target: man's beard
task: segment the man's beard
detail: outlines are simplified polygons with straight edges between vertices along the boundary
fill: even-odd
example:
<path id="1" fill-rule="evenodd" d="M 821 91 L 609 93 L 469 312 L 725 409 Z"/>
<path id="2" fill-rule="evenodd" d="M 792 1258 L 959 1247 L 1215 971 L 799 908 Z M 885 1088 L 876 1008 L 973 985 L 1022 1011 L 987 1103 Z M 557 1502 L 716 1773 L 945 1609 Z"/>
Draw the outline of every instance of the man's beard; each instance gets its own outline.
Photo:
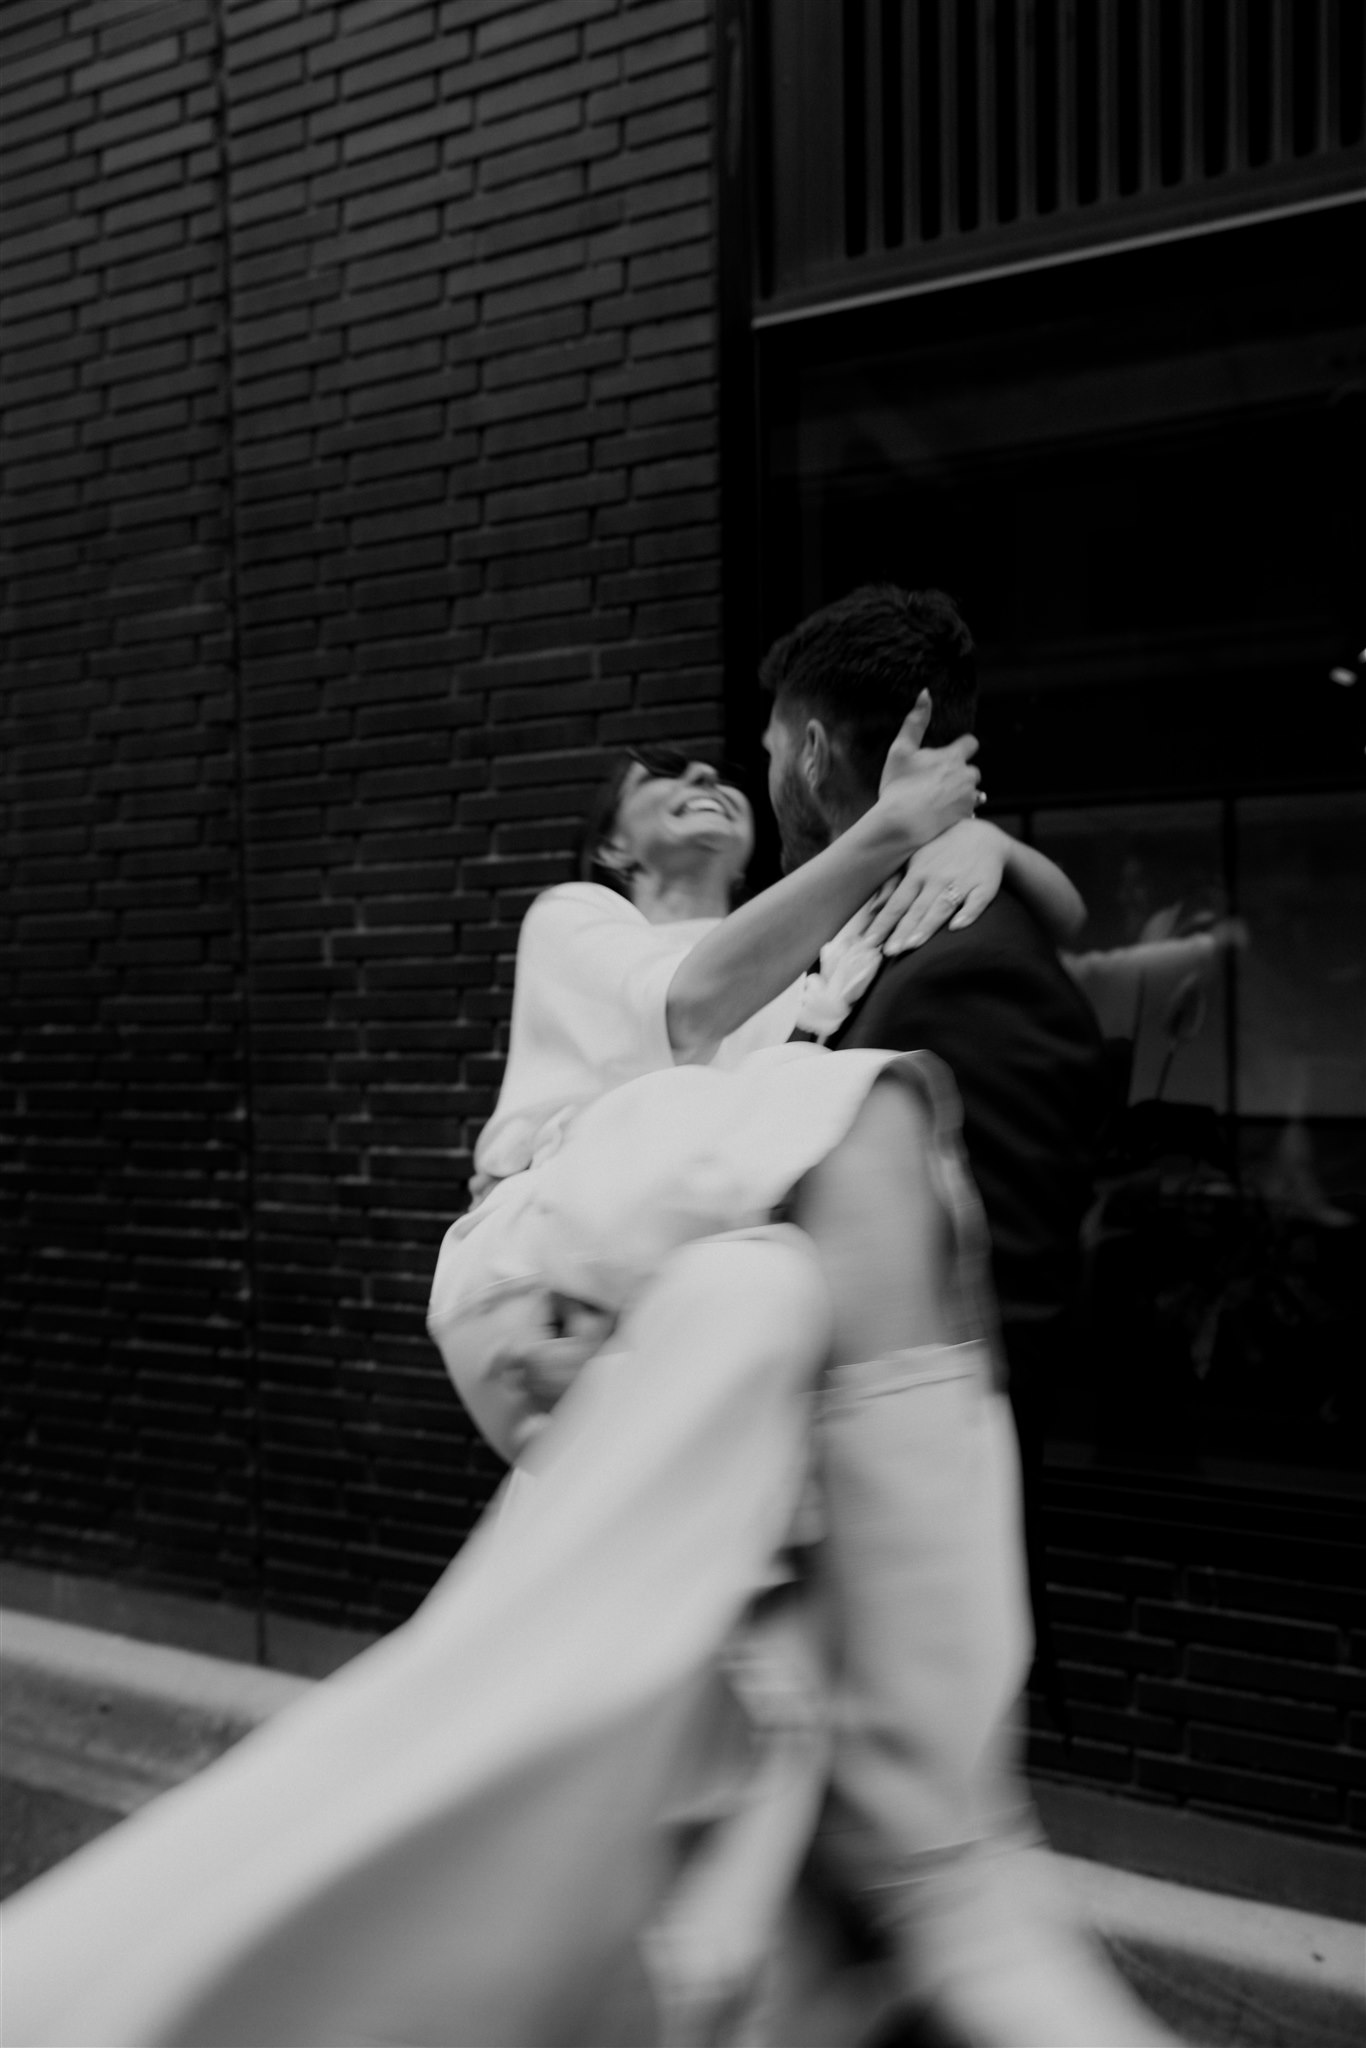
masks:
<path id="1" fill-rule="evenodd" d="M 783 870 L 788 873 L 811 859 L 828 845 L 833 835 L 828 822 L 795 764 L 789 764 L 783 771 L 779 784 L 773 793 L 773 807 L 780 834 Z"/>

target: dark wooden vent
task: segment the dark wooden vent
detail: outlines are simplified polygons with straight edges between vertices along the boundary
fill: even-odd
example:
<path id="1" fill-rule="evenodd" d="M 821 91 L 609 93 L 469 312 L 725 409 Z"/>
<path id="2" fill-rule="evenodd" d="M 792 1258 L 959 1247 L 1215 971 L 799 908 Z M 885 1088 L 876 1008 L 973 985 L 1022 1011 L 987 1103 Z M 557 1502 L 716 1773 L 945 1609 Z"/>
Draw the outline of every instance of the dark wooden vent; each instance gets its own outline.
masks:
<path id="1" fill-rule="evenodd" d="M 944 274 L 1203 225 L 1283 206 L 1332 202 L 1365 190 L 1366 9 L 1361 0 L 759 0 L 754 16 L 760 197 L 761 313 L 888 289 Z"/>

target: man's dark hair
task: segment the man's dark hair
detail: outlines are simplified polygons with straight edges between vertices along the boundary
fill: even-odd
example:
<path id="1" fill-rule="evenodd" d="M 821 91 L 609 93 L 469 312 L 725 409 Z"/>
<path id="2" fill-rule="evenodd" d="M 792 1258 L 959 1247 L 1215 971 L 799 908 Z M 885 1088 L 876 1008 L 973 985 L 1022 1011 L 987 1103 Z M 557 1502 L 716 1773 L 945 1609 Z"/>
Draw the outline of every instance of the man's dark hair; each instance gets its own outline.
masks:
<path id="1" fill-rule="evenodd" d="M 934 711 L 924 743 L 940 747 L 974 729 L 977 693 L 973 640 L 952 599 L 939 589 L 908 591 L 892 584 L 865 585 L 807 618 L 769 649 L 758 676 L 781 714 L 818 717 L 843 743 L 852 771 L 865 786 L 876 789 L 889 745 L 923 689 L 929 690 Z"/>

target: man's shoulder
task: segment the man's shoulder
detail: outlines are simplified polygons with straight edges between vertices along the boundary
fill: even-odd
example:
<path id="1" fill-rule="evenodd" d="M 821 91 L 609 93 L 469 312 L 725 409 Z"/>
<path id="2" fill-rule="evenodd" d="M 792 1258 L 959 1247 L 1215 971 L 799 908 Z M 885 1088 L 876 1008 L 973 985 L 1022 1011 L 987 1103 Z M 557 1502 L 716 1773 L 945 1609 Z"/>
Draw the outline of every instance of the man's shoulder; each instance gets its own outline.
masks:
<path id="1" fill-rule="evenodd" d="M 910 1028 L 943 1005 L 948 1019 L 955 1013 L 966 1022 L 969 1009 L 993 1017 L 993 1031 L 1046 1028 L 1086 1042 L 1097 1036 L 1092 1012 L 1062 963 L 1055 945 L 1028 907 L 1004 890 L 971 926 L 956 932 L 944 927 L 919 948 L 885 961 L 837 1042 L 843 1044 L 884 1042 L 892 1023 L 903 1019 Z M 974 1013 L 973 1028 L 980 1028 L 982 1016 Z"/>
<path id="2" fill-rule="evenodd" d="M 878 979 L 926 980 L 980 971 L 992 963 L 1019 963 L 1035 966 L 1050 976 L 1055 972 L 1064 973 L 1056 947 L 1034 913 L 1012 892 L 1003 889 L 972 924 L 958 931 L 942 926 L 923 946 L 886 961 Z"/>

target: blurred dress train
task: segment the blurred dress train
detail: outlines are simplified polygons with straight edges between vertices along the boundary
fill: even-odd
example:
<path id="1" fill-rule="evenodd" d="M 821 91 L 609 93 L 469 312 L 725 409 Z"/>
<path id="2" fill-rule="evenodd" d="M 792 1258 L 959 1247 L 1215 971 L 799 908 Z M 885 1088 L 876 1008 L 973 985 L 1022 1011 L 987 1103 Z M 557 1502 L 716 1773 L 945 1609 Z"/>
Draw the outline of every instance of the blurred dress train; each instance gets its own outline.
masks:
<path id="1" fill-rule="evenodd" d="M 691 1938 L 686 1909 L 655 1943 L 662 1991 L 646 1975 L 647 1933 L 675 1884 L 680 1843 L 696 1833 L 699 1815 L 741 1805 L 757 1751 L 724 1681 L 723 1650 L 754 1593 L 766 1585 L 802 1494 L 810 1388 L 829 1339 L 823 1282 L 801 1234 L 782 1227 L 682 1250 L 567 1397 L 543 1443 L 540 1471 L 485 1521 L 415 1618 L 187 1786 L 167 1795 L 22 1893 L 3 1912 L 8 2048 L 245 2048 L 342 2048 L 379 2043 L 438 2048 L 636 2048 L 657 2039 Z M 777 1829 L 778 1869 L 759 1880 L 759 1911 L 784 1891 L 815 1817 L 804 1803 L 822 1780 L 819 1728 L 796 1720 L 795 1826 Z"/>

